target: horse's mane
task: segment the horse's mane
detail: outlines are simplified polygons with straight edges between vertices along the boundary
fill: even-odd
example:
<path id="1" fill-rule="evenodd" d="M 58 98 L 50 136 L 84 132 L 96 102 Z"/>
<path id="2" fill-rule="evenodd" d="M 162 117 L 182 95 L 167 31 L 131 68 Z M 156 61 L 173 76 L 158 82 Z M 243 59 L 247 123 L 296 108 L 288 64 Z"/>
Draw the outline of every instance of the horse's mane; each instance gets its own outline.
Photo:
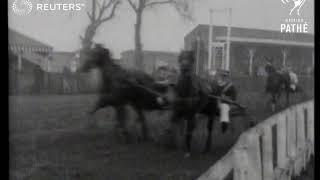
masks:
<path id="1" fill-rule="evenodd" d="M 96 50 L 103 55 L 103 57 L 108 59 L 109 60 L 109 64 L 107 65 L 109 65 L 116 68 L 122 68 L 121 66 L 114 62 L 116 61 L 114 57 L 113 56 L 112 52 L 107 48 L 103 47 L 101 44 L 97 44 L 95 47 Z"/>
<path id="2" fill-rule="evenodd" d="M 153 82 L 154 80 L 151 76 L 144 72 L 134 69 L 127 69 L 123 67 L 115 62 L 116 61 L 112 56 L 112 54 L 109 49 L 105 48 L 100 46 L 99 48 L 98 46 L 98 52 L 103 53 L 103 57 L 108 59 L 108 63 L 106 65 L 105 73 L 108 73 L 108 75 L 106 75 L 115 79 L 123 79 L 128 80 L 130 79 L 135 81 L 138 83 L 143 84 L 147 84 Z"/>

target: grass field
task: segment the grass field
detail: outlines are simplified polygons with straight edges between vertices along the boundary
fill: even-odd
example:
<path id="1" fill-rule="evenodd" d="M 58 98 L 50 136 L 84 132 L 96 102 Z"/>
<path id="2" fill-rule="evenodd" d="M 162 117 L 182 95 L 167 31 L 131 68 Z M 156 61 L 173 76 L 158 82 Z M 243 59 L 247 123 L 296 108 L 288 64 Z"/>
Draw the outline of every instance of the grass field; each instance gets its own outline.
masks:
<path id="1" fill-rule="evenodd" d="M 218 124 L 213 134 L 213 146 L 210 154 L 201 154 L 206 134 L 205 126 L 206 120 L 200 117 L 194 134 L 193 155 L 189 158 L 184 158 L 181 150 L 168 148 L 161 143 L 164 139 L 161 134 L 168 124 L 169 112 L 157 112 L 147 113 L 148 126 L 155 142 L 123 144 L 117 140 L 113 131 L 114 115 L 112 109 L 101 110 L 93 116 L 88 116 L 87 112 L 96 100 L 96 95 L 51 95 L 29 96 L 10 96 L 10 118 L 9 122 L 10 138 L 10 179 L 37 180 L 80 180 L 89 179 L 116 180 L 120 179 L 127 180 L 141 180 L 194 179 L 206 170 L 225 154 L 235 141 L 240 133 L 246 129 L 250 118 L 257 121 L 262 120 L 271 114 L 270 110 L 266 105 L 267 98 L 262 93 L 251 93 L 251 94 L 239 96 L 239 101 L 248 107 L 249 117 L 237 118 L 233 119 L 233 131 L 221 135 Z M 131 119 L 128 125 L 130 132 L 134 135 L 139 133 L 139 126 Z M 310 97 L 295 98 L 293 103 L 304 101 Z"/>

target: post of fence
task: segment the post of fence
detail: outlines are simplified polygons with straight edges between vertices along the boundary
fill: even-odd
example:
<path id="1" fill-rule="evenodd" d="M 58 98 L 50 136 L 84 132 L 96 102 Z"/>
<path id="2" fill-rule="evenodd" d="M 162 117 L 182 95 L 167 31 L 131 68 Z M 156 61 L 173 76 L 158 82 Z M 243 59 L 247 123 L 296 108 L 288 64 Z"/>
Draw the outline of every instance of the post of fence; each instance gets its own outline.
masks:
<path id="1" fill-rule="evenodd" d="M 308 121 L 307 119 L 308 129 L 308 139 L 311 145 L 314 146 L 314 106 L 313 102 L 311 103 L 312 102 L 308 103 L 307 108 L 307 115 Z M 313 148 L 309 149 L 311 150 L 311 154 L 314 154 L 314 150 Z"/>
<path id="2" fill-rule="evenodd" d="M 233 155 L 234 161 L 234 167 L 233 172 L 234 170 L 233 176 L 233 180 L 246 180 L 249 178 L 248 175 L 248 166 L 249 168 L 248 156 L 246 152 L 247 147 L 244 144 L 242 147 L 238 147 L 234 149 Z"/>
<path id="3" fill-rule="evenodd" d="M 259 139 L 259 135 L 255 132 L 251 132 L 247 134 L 246 138 L 247 142 L 246 142 L 248 149 L 247 148 L 248 158 L 248 180 L 261 180 L 262 178 L 261 159 L 260 148 Z"/>
<path id="4" fill-rule="evenodd" d="M 293 172 L 294 172 L 294 164 L 296 156 L 296 120 L 295 107 L 290 107 L 287 111 L 286 115 L 287 117 L 287 131 L 288 129 L 287 136 L 287 149 L 288 165 L 289 177 L 291 177 Z"/>
<path id="5" fill-rule="evenodd" d="M 273 180 L 274 178 L 273 173 L 274 175 L 273 168 L 273 158 L 272 139 L 272 135 L 271 128 L 270 126 L 266 126 L 265 128 L 264 126 L 262 137 L 262 149 L 263 147 L 262 156 L 263 174 L 263 179 L 266 180 Z"/>
<path id="6" fill-rule="evenodd" d="M 298 106 L 297 105 L 296 112 L 297 118 L 296 116 L 297 122 L 297 144 L 298 154 L 297 165 L 295 170 L 297 174 L 300 174 L 300 171 L 306 166 L 306 162 L 305 155 L 307 147 L 306 146 L 305 128 L 304 117 L 304 113 L 302 105 Z"/>
<path id="7" fill-rule="evenodd" d="M 285 113 L 281 113 L 276 117 L 278 117 L 277 126 L 277 157 L 278 163 L 277 161 L 278 167 L 282 168 L 286 168 L 287 161 L 286 154 L 286 148 L 287 140 L 286 135 L 287 131 L 286 124 L 286 115 Z"/>
<path id="8" fill-rule="evenodd" d="M 229 153 L 220 160 L 197 180 L 221 180 L 225 178 L 229 172 L 233 169 L 233 180 L 271 180 L 275 179 L 288 180 L 293 176 L 299 175 L 309 159 L 309 155 L 313 153 L 314 141 L 314 107 L 313 100 L 309 102 L 293 106 L 282 112 L 269 118 L 255 127 L 243 133 L 236 144 Z M 277 125 L 276 132 L 276 144 L 273 140 L 273 126 Z M 274 165 L 273 153 L 275 149 L 277 153 L 277 165 Z M 307 111 L 306 120 L 305 117 L 305 108 Z M 274 143 L 278 148 L 273 148 Z M 260 138 L 262 135 L 262 143 Z M 230 163 L 231 159 L 233 163 Z"/>

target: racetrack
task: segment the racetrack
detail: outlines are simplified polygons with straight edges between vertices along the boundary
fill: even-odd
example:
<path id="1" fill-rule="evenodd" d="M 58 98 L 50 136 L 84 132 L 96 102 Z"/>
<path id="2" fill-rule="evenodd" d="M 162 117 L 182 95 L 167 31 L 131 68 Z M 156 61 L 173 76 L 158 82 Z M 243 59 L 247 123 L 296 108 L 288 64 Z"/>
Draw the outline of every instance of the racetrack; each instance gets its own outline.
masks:
<path id="1" fill-rule="evenodd" d="M 234 119 L 234 128 L 224 135 L 220 133 L 219 126 L 215 126 L 215 131 L 213 135 L 213 146 L 210 154 L 201 154 L 206 134 L 204 119 L 200 118 L 194 134 L 193 148 L 194 154 L 189 158 L 184 158 L 182 150 L 171 149 L 163 145 L 162 141 L 166 140 L 162 134 L 168 123 L 168 112 L 157 112 L 147 113 L 148 125 L 155 142 L 125 144 L 117 140 L 113 131 L 114 117 L 112 109 L 101 110 L 91 117 L 86 114 L 96 99 L 96 95 L 42 95 L 38 96 L 10 96 L 10 119 L 9 123 L 10 137 L 10 179 L 50 180 L 75 179 L 112 179 L 136 180 L 177 179 L 193 179 L 197 177 L 216 161 L 223 156 L 236 140 L 238 135 L 248 126 L 248 117 Z M 239 102 L 249 107 L 248 111 L 253 119 L 262 120 L 271 114 L 270 110 L 266 108 L 266 97 L 260 93 L 251 93 L 251 94 L 239 96 Z M 128 126 L 133 137 L 139 135 L 139 126 L 131 120 Z M 294 98 L 294 103 L 301 102 L 311 97 Z"/>

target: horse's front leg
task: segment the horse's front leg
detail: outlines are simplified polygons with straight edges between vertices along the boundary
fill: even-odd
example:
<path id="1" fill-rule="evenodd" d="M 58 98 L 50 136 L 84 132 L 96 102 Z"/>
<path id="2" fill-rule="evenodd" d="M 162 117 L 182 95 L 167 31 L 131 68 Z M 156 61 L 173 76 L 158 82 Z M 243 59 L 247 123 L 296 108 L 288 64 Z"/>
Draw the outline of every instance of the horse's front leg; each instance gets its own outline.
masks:
<path id="1" fill-rule="evenodd" d="M 142 127 L 141 126 L 142 136 L 142 141 L 148 141 L 149 139 L 149 133 L 147 125 L 145 116 L 143 112 L 140 108 L 136 107 L 134 107 L 134 109 L 137 113 L 138 117 L 137 119 L 140 123 Z"/>
<path id="2" fill-rule="evenodd" d="M 93 107 L 93 108 L 90 109 L 88 113 L 89 115 L 93 115 L 95 113 L 101 108 L 103 108 L 103 106 L 107 103 L 104 103 L 100 98 L 95 104 Z"/>
<path id="3" fill-rule="evenodd" d="M 195 114 L 192 115 L 187 118 L 187 129 L 185 142 L 187 150 L 185 154 L 185 157 L 189 157 L 191 152 L 191 145 L 193 132 L 195 128 Z"/>
<path id="4" fill-rule="evenodd" d="M 90 117 L 91 116 L 95 113 L 100 109 L 104 108 L 111 105 L 112 101 L 112 96 L 108 95 L 100 95 L 100 96 L 97 101 L 96 101 L 94 105 L 87 113 Z M 88 126 L 91 127 L 95 127 L 96 125 L 95 121 L 93 121 L 93 118 L 89 118 L 88 122 Z"/>
<path id="5" fill-rule="evenodd" d="M 117 132 L 118 135 L 125 138 L 125 141 L 126 143 L 129 142 L 129 135 L 128 131 L 126 127 L 127 111 L 124 105 L 117 105 L 119 106 L 115 106 L 116 118 L 116 123 L 115 128 Z"/>
<path id="6" fill-rule="evenodd" d="M 206 144 L 205 148 L 204 153 L 210 152 L 212 139 L 212 133 L 213 127 L 214 117 L 215 116 L 211 115 L 208 117 L 207 130 L 207 134 L 208 132 L 207 137 Z"/>
<path id="7" fill-rule="evenodd" d="M 110 95 L 100 95 L 100 96 L 91 110 L 89 110 L 88 114 L 92 115 L 98 111 L 98 110 L 107 106 L 113 103 L 111 102 L 115 100 L 113 100 L 114 98 Z"/>
<path id="8" fill-rule="evenodd" d="M 169 144 L 175 148 L 181 147 L 178 145 L 180 145 L 179 141 L 182 129 L 184 129 L 185 128 L 181 128 L 181 123 L 184 122 L 180 120 L 182 120 L 182 114 L 178 111 L 176 110 L 175 109 L 170 117 L 169 122 L 169 127 L 170 128 L 166 129 L 166 133 L 170 142 Z"/>

